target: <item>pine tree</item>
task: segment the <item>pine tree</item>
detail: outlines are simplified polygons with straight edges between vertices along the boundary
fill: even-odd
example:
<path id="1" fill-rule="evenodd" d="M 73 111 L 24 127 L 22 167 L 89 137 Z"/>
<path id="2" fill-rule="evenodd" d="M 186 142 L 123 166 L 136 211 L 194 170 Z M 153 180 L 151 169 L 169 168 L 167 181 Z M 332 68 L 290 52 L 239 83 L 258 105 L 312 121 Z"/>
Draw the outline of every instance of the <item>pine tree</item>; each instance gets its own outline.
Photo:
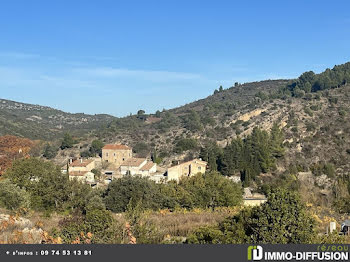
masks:
<path id="1" fill-rule="evenodd" d="M 74 144 L 74 140 L 72 136 L 68 133 L 66 133 L 65 132 L 64 137 L 62 141 L 60 149 L 61 148 L 63 150 L 67 148 L 72 148 Z"/>
<path id="2" fill-rule="evenodd" d="M 239 171 L 241 164 L 241 160 L 242 156 L 241 156 L 243 148 L 243 142 L 240 138 L 236 138 L 224 149 L 224 153 L 222 157 L 221 158 L 221 165 L 220 170 L 224 175 L 229 176 L 233 175 L 235 172 Z"/>
<path id="3" fill-rule="evenodd" d="M 57 148 L 52 145 L 48 143 L 47 143 L 44 148 L 43 155 L 45 158 L 50 159 L 54 158 L 57 154 L 58 150 L 58 148 Z"/>
<path id="4" fill-rule="evenodd" d="M 284 154 L 284 150 L 283 146 L 284 136 L 282 130 L 278 127 L 277 123 L 275 123 L 272 128 L 270 132 L 270 148 L 272 156 L 278 158 L 278 157 L 282 157 Z"/>

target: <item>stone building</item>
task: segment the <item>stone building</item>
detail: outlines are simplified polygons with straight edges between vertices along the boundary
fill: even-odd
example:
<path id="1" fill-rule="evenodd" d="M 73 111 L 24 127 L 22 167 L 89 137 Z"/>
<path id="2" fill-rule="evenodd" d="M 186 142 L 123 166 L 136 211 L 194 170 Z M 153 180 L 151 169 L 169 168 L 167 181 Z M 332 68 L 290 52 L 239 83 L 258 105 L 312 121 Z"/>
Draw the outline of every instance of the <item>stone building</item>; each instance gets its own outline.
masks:
<path id="1" fill-rule="evenodd" d="M 95 159 L 82 159 L 80 158 L 70 163 L 68 167 L 68 172 L 85 171 L 90 171 L 95 168 L 96 168 L 96 164 Z"/>
<path id="2" fill-rule="evenodd" d="M 141 167 L 139 172 L 141 176 L 146 177 L 144 176 L 148 177 L 156 173 L 157 171 L 157 164 L 152 162 L 153 161 L 148 161 L 146 164 Z"/>
<path id="3" fill-rule="evenodd" d="M 171 167 L 167 169 L 167 181 L 174 180 L 178 182 L 182 177 L 189 177 L 195 175 L 199 173 L 203 174 L 206 170 L 207 162 L 203 161 L 199 159 L 193 159 L 193 160 Z"/>
<path id="4" fill-rule="evenodd" d="M 120 173 L 123 175 L 129 174 L 132 175 L 139 175 L 144 177 L 147 176 L 147 177 L 152 175 L 152 174 L 156 173 L 157 169 L 157 165 L 151 161 L 147 161 L 147 159 L 145 158 L 130 158 L 122 163 L 120 167 Z"/>
<path id="5" fill-rule="evenodd" d="M 69 174 L 69 179 L 71 180 L 75 179 L 79 181 L 80 182 L 90 184 L 95 184 L 94 174 L 92 172 L 88 171 L 70 171 Z"/>
<path id="6" fill-rule="evenodd" d="M 130 174 L 131 175 L 137 175 L 142 166 L 143 166 L 147 163 L 147 159 L 145 158 L 132 158 L 125 160 L 120 166 L 120 171 L 122 175 Z"/>
<path id="7" fill-rule="evenodd" d="M 243 201 L 243 205 L 246 206 L 258 206 L 266 202 L 267 200 L 266 196 L 262 194 L 258 193 L 252 193 L 250 188 L 244 188 Z"/>
<path id="8" fill-rule="evenodd" d="M 132 148 L 125 145 L 117 144 L 106 144 L 102 149 L 102 162 L 110 164 L 110 168 L 114 169 L 118 169 L 122 163 L 128 159 L 132 158 Z"/>

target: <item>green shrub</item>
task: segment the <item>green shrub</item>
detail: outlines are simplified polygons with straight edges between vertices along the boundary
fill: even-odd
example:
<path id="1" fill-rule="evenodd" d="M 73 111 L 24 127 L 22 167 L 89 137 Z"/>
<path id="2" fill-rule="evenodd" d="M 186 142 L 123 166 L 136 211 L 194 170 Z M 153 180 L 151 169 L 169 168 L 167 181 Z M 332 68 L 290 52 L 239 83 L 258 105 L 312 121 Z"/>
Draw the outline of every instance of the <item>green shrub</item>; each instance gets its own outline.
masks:
<path id="1" fill-rule="evenodd" d="M 12 183 L 16 184 L 21 188 L 25 188 L 27 192 L 31 194 L 31 205 L 34 209 L 41 210 L 48 210 L 58 208 L 62 208 L 69 197 L 69 183 L 68 176 L 61 173 L 60 168 L 54 165 L 53 163 L 36 158 L 30 158 L 26 159 L 21 159 L 14 161 L 12 167 L 5 171 L 5 175 Z"/>
<path id="2" fill-rule="evenodd" d="M 192 110 L 191 111 L 188 115 L 185 116 L 184 121 L 185 128 L 193 132 L 195 131 L 199 131 L 203 129 L 203 127 L 200 116 L 199 115 L 196 111 Z M 208 123 L 213 123 L 213 122 L 210 118 L 206 118 Z"/>
<path id="3" fill-rule="evenodd" d="M 211 172 L 203 175 L 199 174 L 195 176 L 181 179 L 179 183 L 179 187 L 182 187 L 185 191 L 189 193 L 191 197 L 191 201 L 194 207 L 211 208 L 222 206 L 235 206 L 240 204 L 242 200 L 242 190 L 241 185 L 234 182 L 228 179 L 217 172 Z"/>
<path id="4" fill-rule="evenodd" d="M 179 153 L 183 153 L 181 152 L 189 150 L 194 150 L 198 149 L 198 144 L 196 139 L 188 138 L 183 138 L 179 140 L 178 140 L 175 146 L 175 152 Z"/>
<path id="5" fill-rule="evenodd" d="M 307 122 L 306 125 L 306 130 L 310 132 L 317 130 L 316 129 L 316 124 L 312 122 Z"/>
<path id="6" fill-rule="evenodd" d="M 63 150 L 68 148 L 72 148 L 76 142 L 75 142 L 73 138 L 69 133 L 65 133 L 62 141 L 61 144 L 60 148 Z"/>
<path id="7" fill-rule="evenodd" d="M 5 179 L 0 181 L 0 205 L 10 210 L 27 209 L 30 207 L 30 194 L 23 189 L 22 189 L 18 186 L 14 184 L 9 180 Z"/>
<path id="8" fill-rule="evenodd" d="M 142 157 L 146 157 L 150 152 L 150 148 L 149 148 L 148 144 L 147 144 L 144 142 L 139 142 L 133 147 L 133 151 L 138 154 L 138 155 Z"/>
<path id="9" fill-rule="evenodd" d="M 310 109 L 314 111 L 318 111 L 320 108 L 320 106 L 318 105 L 312 105 L 311 104 Z"/>
<path id="10" fill-rule="evenodd" d="M 205 226 L 196 230 L 191 234 L 187 237 L 186 243 L 195 244 L 209 244 L 207 243 L 214 244 L 220 244 L 225 242 L 225 238 L 224 233 L 214 226 Z"/>
<path id="11" fill-rule="evenodd" d="M 275 189 L 269 192 L 268 197 L 268 201 L 260 206 L 255 207 L 251 209 L 243 209 L 238 215 L 226 219 L 216 227 L 212 228 L 201 228 L 195 231 L 188 238 L 188 243 L 217 243 L 224 244 L 230 243 L 234 244 L 247 243 L 260 243 L 287 244 L 291 243 L 295 244 L 306 243 L 310 243 L 314 241 L 316 236 L 315 231 L 315 222 L 307 212 L 305 207 L 297 193 L 282 189 Z"/>
<path id="12" fill-rule="evenodd" d="M 240 204 L 242 199 L 242 192 L 241 185 L 233 182 L 216 172 L 203 174 L 198 174 L 191 177 L 183 177 L 178 184 L 172 180 L 166 184 L 156 184 L 147 178 L 127 176 L 117 180 L 113 180 L 109 185 L 107 190 L 104 195 L 104 201 L 106 208 L 114 212 L 125 212 L 129 205 L 135 207 L 140 201 L 143 209 L 150 209 L 155 210 L 165 208 L 174 210 L 177 207 L 187 208 L 189 209 L 198 207 L 203 208 L 214 208 L 220 206 L 235 206 Z"/>
<path id="13" fill-rule="evenodd" d="M 75 214 L 60 221 L 60 225 L 61 229 L 58 235 L 63 239 L 64 243 L 71 243 L 79 239 L 80 243 L 84 243 L 84 241 L 91 232 L 92 236 L 89 240 L 91 244 L 112 244 L 121 243 L 122 237 L 122 226 L 120 225 L 114 220 L 111 212 L 104 209 L 98 208 L 93 209 L 88 209 L 85 216 L 81 214 L 79 215 Z"/>
<path id="14" fill-rule="evenodd" d="M 328 177 L 330 178 L 334 178 L 335 176 L 335 168 L 333 164 L 329 163 L 321 163 L 323 162 L 315 164 L 311 167 L 311 169 L 312 173 L 316 176 L 319 176 L 324 174 Z"/>
<path id="15" fill-rule="evenodd" d="M 120 179 L 113 180 L 109 185 L 104 195 L 104 202 L 107 208 L 108 209 L 114 212 L 124 212 L 129 202 L 132 201 L 134 206 L 141 199 L 145 208 L 156 209 L 160 207 L 159 200 L 160 202 L 160 197 L 158 189 L 156 184 L 152 181 L 147 178 L 136 177 L 130 176 L 126 176 Z"/>
<path id="16" fill-rule="evenodd" d="M 52 159 L 52 158 L 56 157 L 56 156 L 58 152 L 58 148 L 53 145 L 52 145 L 48 143 L 47 143 L 44 148 L 43 155 L 44 157 L 48 159 Z"/>
<path id="17" fill-rule="evenodd" d="M 307 114 L 311 117 L 313 116 L 313 113 L 310 108 L 304 108 L 304 112 Z"/>

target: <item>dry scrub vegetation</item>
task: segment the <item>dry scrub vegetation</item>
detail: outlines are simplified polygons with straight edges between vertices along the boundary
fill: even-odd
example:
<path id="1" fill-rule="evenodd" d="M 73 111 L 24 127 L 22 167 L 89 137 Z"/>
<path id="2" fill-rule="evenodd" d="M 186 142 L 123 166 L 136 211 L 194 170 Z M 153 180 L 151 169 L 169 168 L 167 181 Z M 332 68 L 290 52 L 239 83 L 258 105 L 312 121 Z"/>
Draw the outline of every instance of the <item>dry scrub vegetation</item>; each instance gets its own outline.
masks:
<path id="1" fill-rule="evenodd" d="M 145 217 L 148 221 L 156 225 L 161 231 L 164 236 L 170 236 L 183 237 L 187 236 L 190 232 L 202 226 L 210 225 L 214 225 L 220 222 L 229 216 L 236 214 L 239 210 L 239 208 L 217 208 L 213 211 L 209 209 L 196 209 L 189 211 L 184 209 L 178 210 L 174 212 L 170 212 L 167 210 L 161 210 L 157 212 L 151 212 Z"/>

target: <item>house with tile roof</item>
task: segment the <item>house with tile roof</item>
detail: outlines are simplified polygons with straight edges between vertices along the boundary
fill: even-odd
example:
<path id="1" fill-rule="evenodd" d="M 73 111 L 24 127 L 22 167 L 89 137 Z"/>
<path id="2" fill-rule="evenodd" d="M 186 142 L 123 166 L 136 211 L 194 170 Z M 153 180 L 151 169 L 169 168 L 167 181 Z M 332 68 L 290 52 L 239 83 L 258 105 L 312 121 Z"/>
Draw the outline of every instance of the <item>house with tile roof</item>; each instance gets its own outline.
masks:
<path id="1" fill-rule="evenodd" d="M 156 164 L 151 161 L 147 161 L 147 159 L 145 158 L 130 158 L 122 163 L 120 167 L 120 173 L 123 175 L 128 175 L 126 174 L 132 175 L 149 176 L 157 171 L 157 167 Z"/>
<path id="2" fill-rule="evenodd" d="M 84 171 L 90 171 L 95 168 L 96 168 L 96 160 L 94 159 L 85 159 L 81 158 L 75 160 L 68 165 L 68 168 L 69 172 Z"/>
<path id="3" fill-rule="evenodd" d="M 152 175 L 153 174 L 157 172 L 157 164 L 152 162 L 153 161 L 148 161 L 146 164 L 141 167 L 139 172 L 141 176 L 147 176 L 147 177 Z"/>
<path id="4" fill-rule="evenodd" d="M 93 184 L 97 183 L 95 181 L 94 174 L 92 172 L 88 171 L 69 171 L 69 179 L 72 180 L 76 179 L 77 180 L 80 182 L 89 184 Z"/>
<path id="5" fill-rule="evenodd" d="M 132 158 L 125 160 L 120 166 L 120 171 L 122 175 L 130 174 L 131 175 L 138 175 L 141 168 L 143 166 L 147 163 L 147 159 L 145 158 Z"/>
<path id="6" fill-rule="evenodd" d="M 118 169 L 123 162 L 128 159 L 132 158 L 132 148 L 126 145 L 118 144 L 106 144 L 102 149 L 102 162 L 107 163 L 109 163 L 110 169 Z"/>
<path id="7" fill-rule="evenodd" d="M 182 163 L 172 167 L 168 168 L 166 173 L 167 179 L 168 181 L 173 180 L 179 182 L 179 180 L 183 177 L 189 177 L 195 175 L 199 173 L 204 174 L 206 170 L 207 164 L 207 162 L 203 161 L 200 159 L 193 159 L 193 160 Z"/>

